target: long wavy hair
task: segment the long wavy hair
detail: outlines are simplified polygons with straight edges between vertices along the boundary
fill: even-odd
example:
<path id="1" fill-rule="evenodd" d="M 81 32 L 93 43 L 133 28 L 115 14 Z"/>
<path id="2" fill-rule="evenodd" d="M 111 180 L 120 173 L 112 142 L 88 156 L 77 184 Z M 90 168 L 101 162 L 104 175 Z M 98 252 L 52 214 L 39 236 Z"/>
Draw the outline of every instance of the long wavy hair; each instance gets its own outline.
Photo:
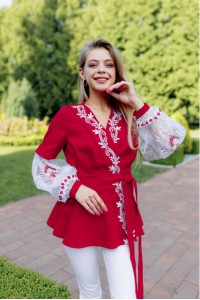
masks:
<path id="1" fill-rule="evenodd" d="M 116 72 L 116 79 L 115 83 L 122 81 L 128 81 L 124 65 L 123 59 L 121 55 L 118 50 L 105 39 L 94 39 L 87 43 L 83 48 L 80 54 L 79 61 L 79 68 L 84 69 L 85 63 L 88 55 L 90 51 L 96 48 L 105 48 L 110 54 L 115 64 Z M 133 115 L 134 109 L 127 105 L 115 99 L 114 97 L 110 96 L 110 103 L 112 107 L 116 110 L 120 111 L 124 117 L 127 123 L 128 129 L 128 142 L 130 147 L 135 150 L 138 149 L 138 137 L 136 128 L 136 124 Z M 86 102 L 89 97 L 89 88 L 79 76 L 78 81 L 79 98 L 79 102 Z"/>

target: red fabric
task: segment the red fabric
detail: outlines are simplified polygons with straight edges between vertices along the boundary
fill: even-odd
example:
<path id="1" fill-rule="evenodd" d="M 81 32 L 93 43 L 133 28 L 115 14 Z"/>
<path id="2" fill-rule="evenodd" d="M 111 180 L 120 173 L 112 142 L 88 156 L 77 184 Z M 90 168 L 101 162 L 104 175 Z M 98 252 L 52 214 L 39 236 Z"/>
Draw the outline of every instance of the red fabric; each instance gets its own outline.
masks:
<path id="1" fill-rule="evenodd" d="M 111 113 L 110 120 L 107 125 L 106 129 L 102 129 L 98 121 L 92 114 L 90 110 L 87 106 L 82 104 L 74 106 L 64 106 L 57 114 L 52 121 L 48 131 L 43 141 L 36 151 L 41 156 L 48 159 L 53 159 L 63 149 L 67 162 L 76 168 L 78 177 L 80 181 L 76 181 L 70 193 L 71 198 L 66 203 L 58 202 L 55 205 L 48 219 L 47 224 L 53 228 L 53 234 L 58 237 L 63 239 L 63 244 L 75 248 L 80 248 L 90 246 L 99 246 L 113 249 L 124 244 L 124 240 L 128 240 L 131 260 L 135 276 L 137 298 L 143 298 L 143 293 L 141 236 L 144 234 L 142 227 L 143 223 L 139 210 L 137 202 L 137 187 L 136 182 L 131 174 L 131 166 L 136 156 L 136 150 L 130 149 L 127 139 L 127 125 L 122 116 L 118 119 L 113 110 Z M 101 216 L 95 216 L 88 213 L 74 198 L 77 190 L 83 184 L 95 190 L 103 200 L 108 208 L 108 212 L 104 212 Z M 134 248 L 137 241 L 138 243 L 138 265 L 136 265 Z M 123 228 L 124 222 L 126 223 L 126 229 Z M 123 221 L 123 213 L 126 217 Z M 122 193 L 120 189 L 122 186 Z"/>
<path id="2" fill-rule="evenodd" d="M 133 113 L 133 114 L 136 118 L 137 119 L 138 119 L 148 111 L 150 107 L 149 105 L 145 103 L 141 108 Z"/>
<path id="3" fill-rule="evenodd" d="M 76 193 L 81 185 L 82 184 L 78 179 L 73 185 L 70 191 L 70 197 L 76 198 L 75 197 Z"/>

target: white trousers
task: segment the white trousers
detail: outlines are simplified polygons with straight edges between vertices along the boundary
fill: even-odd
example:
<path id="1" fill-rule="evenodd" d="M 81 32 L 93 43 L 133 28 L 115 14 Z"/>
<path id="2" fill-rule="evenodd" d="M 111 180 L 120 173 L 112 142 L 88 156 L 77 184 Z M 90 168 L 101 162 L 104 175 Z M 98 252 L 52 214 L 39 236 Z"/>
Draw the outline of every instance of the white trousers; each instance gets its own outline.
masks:
<path id="1" fill-rule="evenodd" d="M 75 248 L 64 246 L 71 263 L 74 270 L 78 285 L 80 294 L 80 299 L 101 299 L 102 295 L 100 280 L 99 269 L 97 255 L 97 248 L 100 248 L 102 251 L 106 269 L 110 291 L 110 295 L 112 299 L 136 299 L 135 290 L 135 283 L 133 270 L 130 258 L 129 245 L 123 245 L 113 249 L 109 249 L 101 247 L 97 247 Z"/>

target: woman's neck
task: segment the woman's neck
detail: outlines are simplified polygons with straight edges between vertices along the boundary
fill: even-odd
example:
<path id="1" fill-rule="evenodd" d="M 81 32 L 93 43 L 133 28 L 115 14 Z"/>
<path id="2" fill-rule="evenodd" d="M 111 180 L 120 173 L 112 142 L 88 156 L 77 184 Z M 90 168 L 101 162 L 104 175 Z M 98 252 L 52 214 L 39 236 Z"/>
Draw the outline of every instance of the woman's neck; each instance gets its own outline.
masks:
<path id="1" fill-rule="evenodd" d="M 105 92 L 98 93 L 90 92 L 90 95 L 86 102 L 86 106 L 87 105 L 90 107 L 95 109 L 106 110 L 110 109 L 111 105 L 110 104 L 110 96 Z"/>

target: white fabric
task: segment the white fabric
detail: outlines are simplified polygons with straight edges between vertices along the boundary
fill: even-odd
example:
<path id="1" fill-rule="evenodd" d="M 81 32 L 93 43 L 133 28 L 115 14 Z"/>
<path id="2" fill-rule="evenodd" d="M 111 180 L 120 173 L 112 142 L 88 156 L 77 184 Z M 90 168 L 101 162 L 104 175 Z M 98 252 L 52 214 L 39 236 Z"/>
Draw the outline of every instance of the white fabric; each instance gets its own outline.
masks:
<path id="1" fill-rule="evenodd" d="M 123 245 L 113 249 L 109 249 L 101 247 L 97 247 L 93 246 L 84 248 L 73 248 L 64 246 L 70 260 L 75 273 L 80 293 L 80 299 L 100 299 L 102 296 L 97 255 L 97 248 L 100 248 L 102 252 L 106 268 L 108 279 L 110 291 L 110 295 L 112 299 L 136 299 L 135 290 L 135 283 L 133 270 L 130 258 L 129 245 Z"/>
<path id="2" fill-rule="evenodd" d="M 69 194 L 72 187 L 76 180 L 78 180 L 76 173 L 77 173 L 77 170 L 65 161 L 61 159 L 57 159 L 47 160 L 41 157 L 36 153 L 35 154 L 32 165 L 32 173 L 34 182 L 37 188 L 48 192 L 56 199 L 61 202 L 66 202 L 69 197 Z"/>
<path id="3" fill-rule="evenodd" d="M 140 140 L 139 148 L 143 156 L 147 160 L 156 160 L 161 158 L 165 158 L 171 155 L 183 141 L 186 133 L 186 129 L 178 122 L 172 119 L 156 106 L 151 106 L 149 110 L 142 116 L 136 120 L 137 129 L 139 134 L 139 142 Z"/>

